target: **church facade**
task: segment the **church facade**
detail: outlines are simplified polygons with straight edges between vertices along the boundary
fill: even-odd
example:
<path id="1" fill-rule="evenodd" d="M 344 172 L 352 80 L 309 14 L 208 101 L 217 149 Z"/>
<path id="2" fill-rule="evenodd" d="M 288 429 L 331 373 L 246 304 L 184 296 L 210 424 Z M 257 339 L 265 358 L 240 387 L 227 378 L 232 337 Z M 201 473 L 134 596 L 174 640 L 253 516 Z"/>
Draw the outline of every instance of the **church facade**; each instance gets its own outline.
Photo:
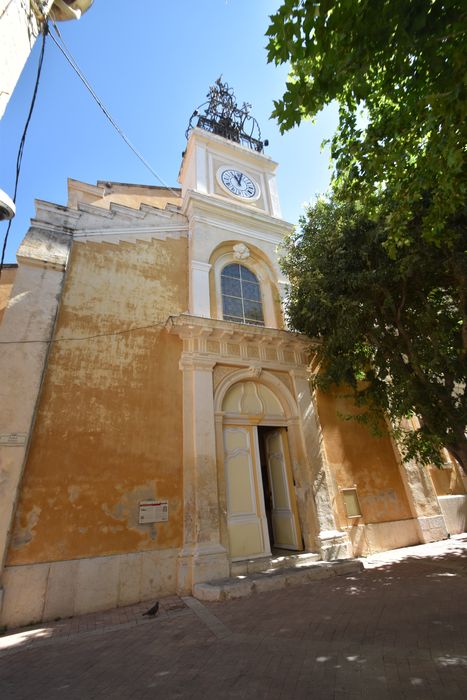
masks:
<path id="1" fill-rule="evenodd" d="M 230 123 L 202 118 L 191 128 L 180 171 L 180 190 L 100 181 L 96 186 L 70 180 L 68 206 L 37 202 L 37 212 L 18 252 L 18 266 L 1 327 L 2 352 L 0 536 L 2 563 L 1 624 L 17 625 L 124 605 L 173 593 L 192 594 L 197 583 L 233 576 L 245 561 L 269 559 L 279 552 L 312 552 L 325 560 L 340 559 L 447 537 L 447 526 L 438 495 L 466 493 L 457 471 L 451 466 L 449 486 L 433 482 L 428 471 L 413 463 L 403 463 L 390 437 L 372 438 L 360 424 L 338 418 L 353 407 L 339 395 L 312 396 L 309 383 L 313 341 L 286 329 L 282 302 L 288 288 L 277 259 L 291 225 L 282 219 L 276 183 L 276 163 L 263 152 L 261 141 L 247 136 L 242 128 L 229 134 L 236 112 L 230 112 Z"/>

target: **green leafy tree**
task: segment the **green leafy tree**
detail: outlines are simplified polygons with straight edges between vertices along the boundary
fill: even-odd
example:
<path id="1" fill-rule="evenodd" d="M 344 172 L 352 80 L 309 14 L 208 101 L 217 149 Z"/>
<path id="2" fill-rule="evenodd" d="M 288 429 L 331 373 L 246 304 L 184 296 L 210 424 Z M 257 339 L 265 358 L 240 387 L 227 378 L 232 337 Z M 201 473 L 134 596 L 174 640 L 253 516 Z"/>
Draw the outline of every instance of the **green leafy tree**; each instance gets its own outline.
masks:
<path id="1" fill-rule="evenodd" d="M 465 388 L 465 355 L 463 347 L 461 302 L 458 285 L 453 283 L 462 259 L 457 246 L 437 248 L 426 244 L 420 238 L 390 257 L 384 249 L 388 234 L 383 222 L 375 220 L 359 205 L 320 200 L 301 218 L 301 228 L 289 238 L 283 267 L 291 282 L 288 310 L 292 325 L 299 331 L 319 340 L 316 352 L 320 370 L 315 377 L 315 385 L 325 390 L 333 386 L 350 387 L 357 405 L 361 407 L 356 419 L 368 424 L 376 431 L 381 429 L 382 414 L 388 416 L 392 424 L 400 426 L 397 437 L 407 457 L 415 457 L 424 463 L 440 463 L 440 448 L 446 446 L 467 472 L 467 445 L 464 432 L 467 420 Z M 404 430 L 401 421 L 418 415 L 421 425 L 417 430 Z"/>
<path id="2" fill-rule="evenodd" d="M 464 151 L 466 140 L 466 100 L 465 57 L 467 10 L 460 0 L 286 0 L 270 20 L 268 61 L 291 64 L 291 73 L 282 99 L 275 102 L 274 114 L 284 132 L 306 118 L 313 118 L 327 103 L 339 102 L 339 124 L 330 147 L 334 165 L 333 199 L 310 208 L 302 223 L 303 231 L 292 237 L 284 266 L 293 284 L 289 307 L 292 324 L 299 330 L 322 340 L 318 353 L 322 368 L 315 382 L 323 388 L 344 383 L 353 387 L 357 404 L 364 408 L 358 419 L 379 427 L 383 411 L 397 424 L 403 417 L 421 416 L 421 428 L 397 435 L 408 455 L 439 463 L 439 449 L 444 444 L 467 470 L 465 438 L 465 358 L 467 346 L 467 284 L 465 248 L 465 213 L 466 177 Z"/>
<path id="3" fill-rule="evenodd" d="M 394 255 L 394 248 L 409 244 L 413 237 L 412 222 L 415 216 L 420 218 L 417 234 L 434 243 L 452 245 L 456 230 L 452 223 L 463 210 L 466 192 L 464 149 L 466 141 L 466 99 L 465 58 L 467 11 L 463 0 L 307 0 L 285 0 L 279 10 L 270 18 L 268 60 L 277 64 L 290 61 L 292 69 L 283 99 L 276 101 L 274 114 L 284 132 L 306 117 L 313 117 L 326 105 L 335 100 L 339 103 L 339 123 L 331 148 L 335 166 L 334 193 L 347 201 L 363 201 L 368 212 L 377 214 L 389 233 L 385 244 Z"/>

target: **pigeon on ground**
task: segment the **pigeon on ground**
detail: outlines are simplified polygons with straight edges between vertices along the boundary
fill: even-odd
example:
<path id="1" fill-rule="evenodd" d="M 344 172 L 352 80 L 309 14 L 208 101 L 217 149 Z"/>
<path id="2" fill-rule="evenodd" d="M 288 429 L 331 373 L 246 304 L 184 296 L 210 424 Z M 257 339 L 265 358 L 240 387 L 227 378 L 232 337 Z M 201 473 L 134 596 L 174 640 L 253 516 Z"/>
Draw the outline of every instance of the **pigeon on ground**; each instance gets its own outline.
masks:
<path id="1" fill-rule="evenodd" d="M 158 611 L 159 607 L 159 602 L 157 601 L 153 607 L 152 607 L 144 613 L 141 615 L 146 616 L 155 617 Z"/>

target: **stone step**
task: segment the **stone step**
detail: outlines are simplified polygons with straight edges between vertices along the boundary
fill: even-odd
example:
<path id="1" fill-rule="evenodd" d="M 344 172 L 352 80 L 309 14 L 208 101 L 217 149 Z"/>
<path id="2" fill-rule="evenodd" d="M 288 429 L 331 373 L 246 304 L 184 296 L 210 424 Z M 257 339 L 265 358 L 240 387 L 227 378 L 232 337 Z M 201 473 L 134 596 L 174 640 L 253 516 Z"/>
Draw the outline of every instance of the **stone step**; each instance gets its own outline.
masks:
<path id="1" fill-rule="evenodd" d="M 237 575 L 230 578 L 195 584 L 193 590 L 193 596 L 199 600 L 208 601 L 221 601 L 250 596 L 254 594 L 296 586 L 303 585 L 312 581 L 360 572 L 364 568 L 362 562 L 353 559 L 327 562 L 320 561 L 287 568 L 278 568 L 265 570 L 254 573 Z"/>
<path id="2" fill-rule="evenodd" d="M 287 554 L 273 554 L 269 556 L 239 561 L 231 563 L 231 576 L 245 575 L 265 571 L 273 571 L 279 569 L 301 567 L 319 561 L 319 554 L 308 552 L 294 553 Z"/>

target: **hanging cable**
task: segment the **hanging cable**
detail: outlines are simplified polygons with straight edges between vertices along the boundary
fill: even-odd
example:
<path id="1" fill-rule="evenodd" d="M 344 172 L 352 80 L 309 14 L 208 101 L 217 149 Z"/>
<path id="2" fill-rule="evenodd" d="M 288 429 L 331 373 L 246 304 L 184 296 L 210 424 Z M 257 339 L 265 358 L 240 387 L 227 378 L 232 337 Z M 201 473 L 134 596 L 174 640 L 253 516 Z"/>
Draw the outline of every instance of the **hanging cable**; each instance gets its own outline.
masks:
<path id="1" fill-rule="evenodd" d="M 65 43 L 54 21 L 52 20 L 53 26 L 57 34 L 58 40 L 51 32 L 50 36 L 52 40 L 76 73 L 114 128 L 129 147 L 138 158 L 158 181 L 176 197 L 180 198 L 180 192 L 175 191 L 161 178 L 144 157 L 135 147 L 113 118 L 108 110 L 96 93 L 79 67 Z"/>
<path id="2" fill-rule="evenodd" d="M 35 339 L 11 341 L 0 341 L 0 345 L 15 345 L 38 344 L 44 344 L 49 345 L 69 342 L 74 341 L 83 341 L 106 337 L 111 337 L 129 334 L 138 331 L 165 327 L 163 323 L 156 323 L 143 326 L 134 326 L 129 328 L 106 332 L 99 333 L 87 336 L 79 336 L 45 339 Z"/>
<path id="3" fill-rule="evenodd" d="M 23 155 L 27 132 L 32 115 L 38 90 L 43 63 L 48 25 L 44 23 L 42 31 L 42 41 L 37 72 L 33 94 L 28 114 L 25 125 L 19 145 L 16 163 L 16 170 L 15 183 L 13 197 L 13 202 L 16 203 L 16 199 L 20 174 Z M 5 234 L 2 249 L 0 264 L 0 279 L 2 273 L 6 248 L 10 230 L 13 219 L 10 219 Z"/>
<path id="4" fill-rule="evenodd" d="M 9 0 L 8 4 L 3 8 L 1 13 L 0 16 L 0 21 L 2 18 L 9 8 L 13 1 L 14 0 Z"/>

